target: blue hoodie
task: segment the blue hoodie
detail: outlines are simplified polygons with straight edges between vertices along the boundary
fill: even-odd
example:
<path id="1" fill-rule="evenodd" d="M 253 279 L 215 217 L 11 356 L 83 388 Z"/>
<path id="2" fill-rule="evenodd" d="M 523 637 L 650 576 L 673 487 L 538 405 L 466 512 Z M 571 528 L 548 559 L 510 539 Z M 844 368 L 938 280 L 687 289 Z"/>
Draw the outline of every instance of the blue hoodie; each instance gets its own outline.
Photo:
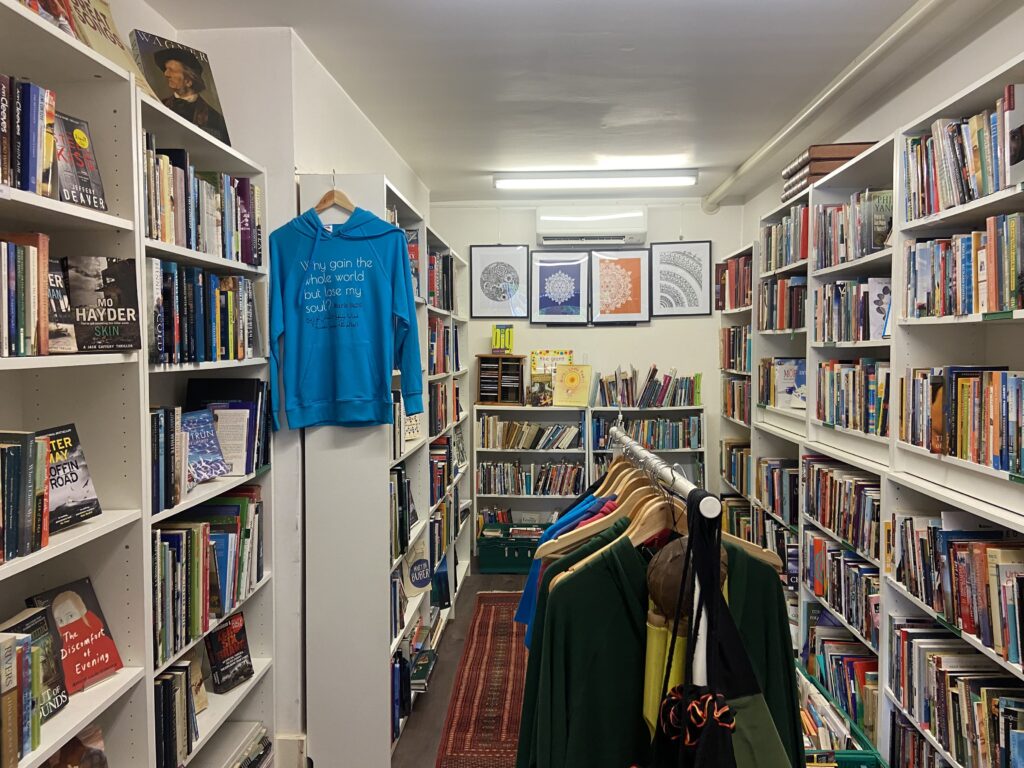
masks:
<path id="1" fill-rule="evenodd" d="M 422 413 L 422 377 L 415 304 L 405 233 L 359 207 L 343 225 L 324 225 L 315 210 L 310 210 L 271 233 L 270 374 L 274 429 L 279 429 L 280 394 L 278 390 L 279 369 L 283 369 L 287 421 L 290 428 L 330 425 L 358 427 L 392 422 L 392 371 L 399 368 L 406 413 Z"/>

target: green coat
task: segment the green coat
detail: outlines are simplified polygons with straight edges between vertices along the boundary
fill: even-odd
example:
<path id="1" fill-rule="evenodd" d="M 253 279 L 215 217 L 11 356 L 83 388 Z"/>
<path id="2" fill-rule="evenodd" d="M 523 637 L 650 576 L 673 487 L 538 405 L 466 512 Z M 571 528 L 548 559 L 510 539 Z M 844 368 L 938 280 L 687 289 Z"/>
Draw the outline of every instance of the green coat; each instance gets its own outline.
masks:
<path id="1" fill-rule="evenodd" d="M 543 646 L 536 707 L 536 751 L 538 768 L 621 768 L 648 760 L 650 735 L 642 716 L 646 635 L 646 562 L 628 539 L 619 539 L 586 566 L 561 582 L 548 594 L 543 636 Z"/>

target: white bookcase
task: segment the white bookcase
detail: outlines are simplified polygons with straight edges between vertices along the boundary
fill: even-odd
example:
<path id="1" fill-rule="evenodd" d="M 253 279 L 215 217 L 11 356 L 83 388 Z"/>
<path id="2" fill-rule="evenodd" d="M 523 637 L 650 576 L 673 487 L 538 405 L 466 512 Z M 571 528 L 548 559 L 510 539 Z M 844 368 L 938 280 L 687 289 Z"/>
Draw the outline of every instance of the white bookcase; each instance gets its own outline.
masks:
<path id="1" fill-rule="evenodd" d="M 756 332 L 758 308 L 755 291 L 753 364 L 769 356 L 807 357 L 808 404 L 805 412 L 755 406 L 752 436 L 752 463 L 763 457 L 795 458 L 812 453 L 825 455 L 880 477 L 883 526 L 891 524 L 895 513 L 918 512 L 924 515 L 954 509 L 1009 530 L 1024 532 L 1024 485 L 1020 476 L 934 453 L 899 441 L 899 382 L 909 368 L 958 364 L 1007 365 L 1011 371 L 1024 368 L 1024 349 L 1019 342 L 1022 311 L 911 320 L 904 317 L 905 249 L 915 238 L 940 236 L 983 228 L 987 216 L 1024 210 L 1024 190 L 1020 185 L 922 219 L 907 222 L 902 205 L 904 137 L 925 133 L 936 118 L 969 116 L 994 105 L 1005 85 L 1024 79 L 1024 56 L 1019 56 L 947 100 L 762 218 L 762 223 L 777 221 L 795 201 L 806 201 L 813 221 L 813 206 L 846 200 L 851 193 L 870 187 L 894 189 L 894 225 L 891 247 L 854 261 L 823 269 L 815 269 L 812 240 L 809 261 L 786 270 L 792 273 L 809 273 L 809 293 L 827 282 L 859 276 L 891 276 L 893 300 L 890 338 L 870 342 L 831 344 L 813 341 L 813 332 Z M 890 358 L 889 436 L 879 437 L 826 425 L 816 417 L 817 396 L 816 368 L 823 359 Z M 884 536 L 880 544 L 881 588 L 878 654 L 880 686 L 876 748 L 887 758 L 891 712 L 903 712 L 928 742 L 954 766 L 960 765 L 899 703 L 889 687 L 889 646 L 886 621 L 888 615 L 929 616 L 940 619 L 931 607 L 910 593 L 890 572 Z M 1009 663 L 974 636 L 955 631 L 966 644 L 1024 682 L 1022 665 Z M 799 535 L 810 529 L 830 536 L 802 509 L 795 523 Z M 804 606 L 818 599 L 801 585 L 800 640 L 806 638 Z M 813 323 L 809 301 L 808 322 Z"/>
<path id="2" fill-rule="evenodd" d="M 466 261 L 427 225 L 424 218 L 383 174 L 302 174 L 297 177 L 300 210 L 310 209 L 332 186 L 343 190 L 355 204 L 386 220 L 388 210 L 397 211 L 399 228 L 418 231 L 420 288 L 416 301 L 425 412 L 418 416 L 418 435 L 402 441 L 403 452 L 393 458 L 389 425 L 361 428 L 328 427 L 305 429 L 305 516 L 307 753 L 316 765 L 336 763 L 338 744 L 344 744 L 346 764 L 386 766 L 397 742 L 391 739 L 390 659 L 419 616 L 430 616 L 430 592 L 409 599 L 402 634 L 393 639 L 390 633 L 390 575 L 403 561 L 390 556 L 389 471 L 402 463 L 411 482 L 419 520 L 411 532 L 411 544 L 426 534 L 439 505 L 430 505 L 429 443 L 461 431 L 467 454 L 470 449 L 469 422 L 464 391 L 461 396 L 462 411 L 439 434 L 428 435 L 429 384 L 440 381 L 466 388 L 468 367 L 465 308 L 468 296 Z M 461 369 L 428 375 L 428 317 L 443 317 L 447 326 L 459 329 Z M 427 265 L 430 251 L 452 253 L 455 284 L 453 312 L 427 304 Z M 440 621 L 446 624 L 458 606 L 456 585 L 462 586 L 471 566 L 469 525 L 462 525 L 449 545 L 457 555 L 458 569 L 450 569 L 452 607 L 441 611 Z M 468 513 L 468 460 L 437 501 L 455 502 Z M 339 685 L 359 694 L 338 696 Z M 395 370 L 394 383 L 397 389 L 401 375 Z M 332 210 L 322 216 L 331 223 Z"/>
<path id="3" fill-rule="evenodd" d="M 706 461 L 707 432 L 703 406 L 668 406 L 657 408 L 625 408 L 596 406 L 580 407 L 550 406 L 545 407 L 477 404 L 473 410 L 474 423 L 477 427 L 482 416 L 499 416 L 504 421 L 534 422 L 545 425 L 563 424 L 583 426 L 579 447 L 568 449 L 532 449 L 480 448 L 481 437 L 479 427 L 474 430 L 476 434 L 473 450 L 473 513 L 474 528 L 479 528 L 479 515 L 484 508 L 495 506 L 511 507 L 513 512 L 556 513 L 565 508 L 567 502 L 579 494 L 557 495 L 519 495 L 479 493 L 479 467 L 482 462 L 520 461 L 525 464 L 541 464 L 547 462 L 565 462 L 580 463 L 584 468 L 584 489 L 599 475 L 598 461 L 610 458 L 612 450 L 604 448 L 596 448 L 594 440 L 594 421 L 600 417 L 615 422 L 620 412 L 626 425 L 632 420 L 659 418 L 677 419 L 700 413 L 702 443 L 699 448 L 651 449 L 655 454 L 671 464 L 680 464 L 692 479 L 702 485 Z M 478 530 L 473 535 L 474 541 L 479 534 Z"/>
<path id="4" fill-rule="evenodd" d="M 157 102 L 141 94 L 127 72 L 51 25 L 14 0 L 0 0 L 0 71 L 18 75 L 56 92 L 58 109 L 88 121 L 109 210 L 97 212 L 0 185 L 0 230 L 39 231 L 49 235 L 51 255 L 59 257 L 84 250 L 136 262 L 142 348 L 139 352 L 0 358 L 0 423 L 5 428 L 34 430 L 70 422 L 76 425 L 103 510 L 100 516 L 53 536 L 47 548 L 0 565 L 0 618 L 15 614 L 31 594 L 81 577 L 90 576 L 125 668 L 71 698 L 65 709 L 42 727 L 42 745 L 19 761 L 19 768 L 40 767 L 87 724 L 96 723 L 102 728 L 110 765 L 152 766 L 156 764 L 155 719 L 151 535 L 154 525 L 242 483 L 261 483 L 265 517 L 273 517 L 272 471 L 200 485 L 176 508 L 154 516 L 151 506 L 149 405 L 182 405 L 189 376 L 266 376 L 266 355 L 247 361 L 154 367 L 148 365 L 147 329 L 152 317 L 142 285 L 147 255 L 200 266 L 226 274 L 246 274 L 260 285 L 260 322 L 266 339 L 266 267 L 256 268 L 145 239 L 145 204 L 141 157 L 143 129 L 157 133 L 161 147 L 186 147 L 198 169 L 250 176 L 261 186 L 266 181 L 262 167 L 175 116 Z M 245 736 L 238 729 L 224 726 L 235 721 L 261 721 L 274 734 L 274 590 L 265 588 L 273 571 L 273 526 L 266 526 L 264 544 L 265 576 L 258 589 L 237 609 L 244 611 L 255 676 L 226 694 L 209 693 L 209 708 L 198 715 L 199 739 L 186 763 L 221 767 L 208 756 L 231 752 Z"/>

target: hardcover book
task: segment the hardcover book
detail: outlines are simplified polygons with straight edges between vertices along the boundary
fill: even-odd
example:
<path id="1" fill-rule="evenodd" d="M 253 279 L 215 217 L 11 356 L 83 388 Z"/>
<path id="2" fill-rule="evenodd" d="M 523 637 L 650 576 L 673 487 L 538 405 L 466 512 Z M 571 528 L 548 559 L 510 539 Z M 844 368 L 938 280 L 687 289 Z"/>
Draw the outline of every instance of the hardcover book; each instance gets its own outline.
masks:
<path id="1" fill-rule="evenodd" d="M 243 614 L 240 612 L 231 616 L 219 627 L 208 635 L 205 640 L 213 684 L 214 692 L 219 694 L 227 692 L 253 676 L 254 672 L 249 651 Z"/>
<path id="2" fill-rule="evenodd" d="M 53 534 L 100 514 L 101 509 L 82 446 L 74 423 L 39 431 L 36 436 L 49 439 L 50 454 L 49 475 L 49 503 L 50 509 L 49 532 Z"/>
<path id="3" fill-rule="evenodd" d="M 101 211 L 108 211 L 98 164 L 88 124 L 83 120 L 59 112 L 55 112 L 54 135 L 56 144 L 57 198 L 64 202 L 79 205 Z"/>
<path id="4" fill-rule="evenodd" d="M 41 675 L 41 694 L 38 701 L 43 724 L 68 704 L 68 693 L 65 684 L 63 667 L 61 663 L 62 646 L 61 637 L 50 607 L 27 608 L 12 618 L 0 625 L 0 632 L 10 632 L 28 634 L 32 639 L 32 647 L 40 649 Z"/>
<path id="5" fill-rule="evenodd" d="M 62 646 L 61 654 L 66 686 L 69 694 L 74 694 L 114 673 L 123 667 L 115 642 L 111 635 L 90 580 L 86 578 L 38 594 L 28 599 L 29 605 L 39 607 L 50 606 L 61 636 Z"/>
<path id="6" fill-rule="evenodd" d="M 154 96 L 150 87 L 138 68 L 127 46 L 120 35 L 115 23 L 112 11 L 107 0 L 60 0 L 69 4 L 75 33 L 82 42 L 134 75 L 138 87 L 150 95 Z"/>
<path id="7" fill-rule="evenodd" d="M 67 276 L 78 350 L 82 352 L 106 352 L 136 350 L 141 348 L 138 301 L 135 274 L 135 259 L 122 260 L 100 256 L 73 256 L 62 260 Z"/>
<path id="8" fill-rule="evenodd" d="M 587 365 L 558 365 L 555 370 L 554 381 L 553 402 L 555 406 L 583 407 L 587 405 L 590 392 L 591 366 Z"/>
<path id="9" fill-rule="evenodd" d="M 218 439 L 212 411 L 208 408 L 182 413 L 182 428 L 188 436 L 188 489 L 190 490 L 198 484 L 230 473 L 231 468 L 224 459 Z"/>
<path id="10" fill-rule="evenodd" d="M 143 71 L 146 79 L 159 100 L 171 111 L 200 128 L 224 143 L 231 145 L 208 55 L 204 52 L 163 37 L 135 29 L 129 34 L 136 62 Z"/>

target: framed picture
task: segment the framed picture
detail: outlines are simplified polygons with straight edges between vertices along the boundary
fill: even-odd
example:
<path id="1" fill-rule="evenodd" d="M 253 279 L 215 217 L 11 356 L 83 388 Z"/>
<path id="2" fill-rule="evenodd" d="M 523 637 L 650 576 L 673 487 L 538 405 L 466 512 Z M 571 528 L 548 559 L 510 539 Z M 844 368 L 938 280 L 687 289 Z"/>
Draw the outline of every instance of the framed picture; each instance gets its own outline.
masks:
<path id="1" fill-rule="evenodd" d="M 695 316 L 710 315 L 712 310 L 712 290 L 711 241 L 681 241 L 651 244 L 652 263 L 651 276 L 651 293 L 653 297 L 653 316 Z"/>
<path id="2" fill-rule="evenodd" d="M 589 278 L 589 251 L 531 251 L 530 256 L 530 322 L 535 324 L 586 325 L 588 320 Z"/>
<path id="3" fill-rule="evenodd" d="M 529 289 L 528 254 L 529 248 L 525 245 L 472 245 L 470 249 L 471 288 L 470 293 L 470 314 L 472 318 L 528 318 L 528 293 Z"/>
<path id="4" fill-rule="evenodd" d="M 650 322 L 650 252 L 646 249 L 630 249 L 632 250 L 591 251 L 591 320 L 597 324 Z"/>

